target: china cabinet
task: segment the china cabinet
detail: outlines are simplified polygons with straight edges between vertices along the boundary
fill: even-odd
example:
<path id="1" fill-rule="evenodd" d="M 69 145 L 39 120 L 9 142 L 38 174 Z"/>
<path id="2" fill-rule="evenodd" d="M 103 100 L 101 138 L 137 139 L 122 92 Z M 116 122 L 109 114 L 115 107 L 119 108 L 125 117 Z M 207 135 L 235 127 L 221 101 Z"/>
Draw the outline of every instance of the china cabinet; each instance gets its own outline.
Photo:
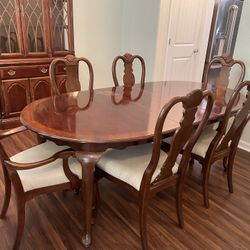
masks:
<path id="1" fill-rule="evenodd" d="M 20 112 L 27 104 L 37 99 L 44 97 L 49 96 L 51 92 L 49 78 L 49 63 L 56 57 L 62 57 L 68 54 L 74 54 L 73 27 L 73 11 L 72 0 L 0 0 L 0 64 L 1 104 L 0 108 L 1 114 L 1 127 L 8 127 L 12 124 L 18 121 Z M 57 68 L 58 84 L 64 83 L 66 79 L 64 67 L 62 66 Z"/>

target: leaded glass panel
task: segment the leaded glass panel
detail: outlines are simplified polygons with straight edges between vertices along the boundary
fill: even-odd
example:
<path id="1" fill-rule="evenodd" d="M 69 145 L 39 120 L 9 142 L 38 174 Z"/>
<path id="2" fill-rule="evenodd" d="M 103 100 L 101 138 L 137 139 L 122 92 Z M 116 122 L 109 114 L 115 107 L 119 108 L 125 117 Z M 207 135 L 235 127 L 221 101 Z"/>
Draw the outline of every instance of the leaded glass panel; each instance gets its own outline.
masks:
<path id="1" fill-rule="evenodd" d="M 0 0 L 0 54 L 3 53 L 16 53 L 20 52 L 20 47 L 18 37 L 18 28 L 17 21 L 18 11 L 17 4 L 15 0 Z"/>
<path id="2" fill-rule="evenodd" d="M 69 16 L 68 9 L 68 4 L 67 0 L 50 0 L 51 6 L 51 16 L 53 24 L 52 33 L 52 38 L 54 42 L 54 50 L 57 51 L 65 51 L 69 50 L 69 33 L 68 20 Z"/>
<path id="3" fill-rule="evenodd" d="M 41 0 L 23 0 L 22 3 L 23 3 L 22 8 L 23 6 L 23 14 L 25 18 L 25 25 L 24 29 L 26 29 L 25 33 L 28 37 L 28 52 L 43 52 L 45 51 L 44 40 L 44 22 L 43 1 Z"/>

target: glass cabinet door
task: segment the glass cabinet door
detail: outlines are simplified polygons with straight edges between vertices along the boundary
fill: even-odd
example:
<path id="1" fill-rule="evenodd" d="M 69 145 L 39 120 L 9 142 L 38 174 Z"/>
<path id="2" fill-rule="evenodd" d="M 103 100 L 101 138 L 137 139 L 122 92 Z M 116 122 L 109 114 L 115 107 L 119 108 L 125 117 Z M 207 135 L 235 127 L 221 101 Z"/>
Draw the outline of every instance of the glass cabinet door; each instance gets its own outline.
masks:
<path id="1" fill-rule="evenodd" d="M 37 57 L 48 56 L 62 56 L 70 53 L 74 53 L 73 36 L 73 31 L 72 0 L 0 0 L 0 57 L 3 58 L 6 56 L 18 57 L 29 56 Z"/>
<path id="2" fill-rule="evenodd" d="M 21 40 L 21 28 L 19 16 L 20 15 L 20 11 L 18 3 L 16 0 L 0 0 L 0 56 L 16 56 L 24 52 L 23 51 Z"/>
<path id="3" fill-rule="evenodd" d="M 73 51 L 73 44 L 72 40 L 73 36 L 72 21 L 72 17 L 70 16 L 72 11 L 72 2 L 68 0 L 50 0 L 50 9 L 51 27 L 51 31 L 52 49 L 55 53 L 56 54 L 57 52 L 62 53 L 69 52 Z"/>
<path id="4" fill-rule="evenodd" d="M 48 48 L 47 44 L 48 44 L 46 37 L 46 29 L 47 31 L 46 22 L 45 9 L 46 1 L 42 0 L 20 0 L 22 16 L 22 25 L 24 40 L 24 44 L 25 50 L 27 54 L 47 54 Z"/>

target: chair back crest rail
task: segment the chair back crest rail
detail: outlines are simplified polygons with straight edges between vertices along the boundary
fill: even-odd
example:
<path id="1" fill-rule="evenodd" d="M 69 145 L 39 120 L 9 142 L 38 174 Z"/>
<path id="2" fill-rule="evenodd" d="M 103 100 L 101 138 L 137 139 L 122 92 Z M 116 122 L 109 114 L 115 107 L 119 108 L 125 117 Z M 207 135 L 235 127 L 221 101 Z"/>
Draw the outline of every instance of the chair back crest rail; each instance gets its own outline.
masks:
<path id="1" fill-rule="evenodd" d="M 221 70 L 220 71 L 223 71 L 222 74 L 221 73 L 218 80 L 220 84 L 225 84 L 225 82 L 229 83 L 229 70 L 233 67 L 238 65 L 240 68 L 240 74 L 237 80 L 236 86 L 244 80 L 246 68 L 245 63 L 239 60 L 234 60 L 233 58 L 226 56 L 216 56 L 218 57 L 214 57 L 209 63 L 205 69 L 204 76 L 203 86 L 202 87 L 204 90 L 207 89 L 209 80 L 209 73 L 213 67 L 214 66 L 218 67 L 217 65 L 221 66 Z M 222 70 L 224 69 L 228 69 L 227 72 L 225 72 Z"/>
<path id="2" fill-rule="evenodd" d="M 182 121 L 181 119 L 180 123 L 180 128 L 174 133 L 173 137 L 167 157 L 161 168 L 161 172 L 151 184 L 154 185 L 167 178 L 172 175 L 172 169 L 176 161 L 177 157 L 185 146 L 185 150 L 180 163 L 177 174 L 180 175 L 184 175 L 186 167 L 190 158 L 191 152 L 194 145 L 202 131 L 204 127 L 207 122 L 212 109 L 213 103 L 213 97 L 210 91 L 193 90 L 189 95 L 182 97 L 177 97 L 173 98 L 170 102 L 163 107 L 158 118 L 155 129 L 155 133 L 153 143 L 153 151 L 151 159 L 149 164 L 144 174 L 141 186 L 149 186 L 153 174 L 157 166 L 159 159 L 162 140 L 162 131 L 164 124 L 166 118 L 169 112 L 176 104 L 181 103 L 184 109 Z M 199 106 L 204 99 L 207 99 L 207 105 L 200 122 L 197 128 L 195 130 L 195 125 L 194 123 Z"/>
<path id="3" fill-rule="evenodd" d="M 119 86 L 119 84 L 117 76 L 117 62 L 120 60 L 122 60 L 124 64 L 124 68 L 123 83 L 125 86 L 133 86 L 135 83 L 135 78 L 133 70 L 133 63 L 135 59 L 138 59 L 140 61 L 141 65 L 141 77 L 140 82 L 143 86 L 145 82 L 145 64 L 144 60 L 141 56 L 137 55 L 132 55 L 128 53 L 127 53 L 122 56 L 118 56 L 113 60 L 112 69 L 112 73 L 114 84 L 115 86 Z"/>
<path id="4" fill-rule="evenodd" d="M 66 83 L 66 88 L 67 92 L 78 91 L 80 91 L 81 87 L 81 85 L 79 79 L 79 64 L 82 60 L 87 65 L 89 73 L 89 90 L 93 90 L 93 86 L 94 76 L 93 69 L 92 65 L 88 59 L 84 57 L 78 57 L 78 58 L 72 55 L 68 55 L 64 58 L 57 58 L 52 61 L 50 65 L 49 72 L 52 90 L 53 94 L 59 95 L 60 91 L 56 81 L 56 68 L 58 64 L 64 64 L 65 66 L 66 73 L 67 77 L 67 79 L 70 79 L 70 82 Z"/>

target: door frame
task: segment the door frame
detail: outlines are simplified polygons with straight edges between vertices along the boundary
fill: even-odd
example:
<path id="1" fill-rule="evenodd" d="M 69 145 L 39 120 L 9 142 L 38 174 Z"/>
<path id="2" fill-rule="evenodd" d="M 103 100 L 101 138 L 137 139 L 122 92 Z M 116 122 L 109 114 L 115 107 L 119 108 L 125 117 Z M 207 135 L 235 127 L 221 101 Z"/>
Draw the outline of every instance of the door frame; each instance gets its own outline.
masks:
<path id="1" fill-rule="evenodd" d="M 154 71 L 154 81 L 163 81 L 168 80 L 167 67 L 168 63 L 169 47 L 169 28 L 171 24 L 170 19 L 171 21 L 171 13 L 173 0 L 165 1 L 167 0 L 161 0 L 160 3 L 159 12 L 158 31 L 156 47 L 156 51 Z M 208 44 L 210 27 L 211 27 L 212 18 L 215 2 L 215 0 L 206 0 L 206 5 L 203 10 L 204 11 L 203 16 L 206 17 L 201 25 L 203 26 L 201 38 L 199 42 L 199 52 L 200 56 L 197 64 L 198 66 L 197 73 L 195 77 L 196 81 L 202 81 L 203 70 L 205 62 L 206 52 Z"/>

